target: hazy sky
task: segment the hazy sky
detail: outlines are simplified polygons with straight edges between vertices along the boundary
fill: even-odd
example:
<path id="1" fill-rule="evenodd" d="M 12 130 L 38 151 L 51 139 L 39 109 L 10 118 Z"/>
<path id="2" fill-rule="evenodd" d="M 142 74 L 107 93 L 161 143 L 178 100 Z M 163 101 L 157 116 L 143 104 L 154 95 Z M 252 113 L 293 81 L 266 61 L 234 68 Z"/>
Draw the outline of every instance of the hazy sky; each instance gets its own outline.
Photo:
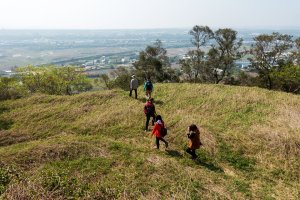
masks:
<path id="1" fill-rule="evenodd" d="M 271 28 L 280 27 L 300 27 L 300 0 L 0 0 L 0 29 L 104 29 L 129 29 L 133 28 L 137 29 L 146 28 L 189 28 L 195 25 L 206 25 L 217 28 L 226 27 L 240 28 L 245 27 L 267 27 Z"/>

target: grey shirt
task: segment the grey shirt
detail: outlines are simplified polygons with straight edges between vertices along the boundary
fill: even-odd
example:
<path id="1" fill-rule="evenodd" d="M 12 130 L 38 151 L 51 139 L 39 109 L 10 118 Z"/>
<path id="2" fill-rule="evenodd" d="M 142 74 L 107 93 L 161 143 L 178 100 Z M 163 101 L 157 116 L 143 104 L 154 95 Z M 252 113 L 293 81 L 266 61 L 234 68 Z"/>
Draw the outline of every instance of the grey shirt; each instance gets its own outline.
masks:
<path id="1" fill-rule="evenodd" d="M 137 89 L 138 87 L 138 80 L 135 78 L 133 78 L 130 83 L 130 89 Z"/>

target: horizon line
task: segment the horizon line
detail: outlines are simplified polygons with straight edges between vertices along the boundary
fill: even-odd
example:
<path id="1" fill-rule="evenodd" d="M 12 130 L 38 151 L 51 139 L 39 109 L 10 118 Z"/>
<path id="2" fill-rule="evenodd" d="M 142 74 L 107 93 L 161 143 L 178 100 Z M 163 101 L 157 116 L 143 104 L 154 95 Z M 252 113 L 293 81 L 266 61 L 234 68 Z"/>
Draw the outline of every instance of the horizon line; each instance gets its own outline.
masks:
<path id="1" fill-rule="evenodd" d="M 4 28 L 0 28 L 0 31 L 11 31 L 9 30 L 18 31 L 36 31 L 34 30 L 41 31 L 43 30 L 48 31 L 52 31 L 50 30 L 56 31 L 60 30 L 61 31 L 69 31 L 67 30 L 76 31 L 84 31 L 88 30 L 93 31 L 99 30 L 100 31 L 129 30 L 169 30 L 167 29 L 176 30 L 184 30 L 188 29 L 188 30 L 192 29 L 195 25 L 191 27 L 166 27 L 142 28 L 44 28 Z M 279 30 L 277 29 L 283 30 L 287 30 L 289 29 L 300 30 L 300 26 L 222 26 L 218 27 L 214 26 L 209 27 L 212 29 L 226 28 L 237 29 L 242 29 L 249 30 L 253 29 L 268 30 Z M 205 26 L 207 25 L 202 25 Z"/>

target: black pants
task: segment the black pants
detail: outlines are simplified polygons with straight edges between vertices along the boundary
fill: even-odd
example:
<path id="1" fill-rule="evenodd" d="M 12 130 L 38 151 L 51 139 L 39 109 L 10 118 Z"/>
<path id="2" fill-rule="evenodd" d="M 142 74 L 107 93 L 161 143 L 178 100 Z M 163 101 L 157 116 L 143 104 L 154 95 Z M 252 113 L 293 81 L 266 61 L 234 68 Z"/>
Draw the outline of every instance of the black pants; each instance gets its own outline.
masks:
<path id="1" fill-rule="evenodd" d="M 197 158 L 196 152 L 195 151 L 197 150 L 189 148 L 185 151 L 188 153 L 191 155 L 192 155 L 193 160 L 194 159 Z"/>
<path id="2" fill-rule="evenodd" d="M 154 114 L 152 115 L 146 115 L 146 125 L 145 130 L 148 130 L 149 123 L 151 116 L 152 118 L 152 127 L 154 125 L 155 119 L 155 115 Z"/>
<path id="3" fill-rule="evenodd" d="M 137 100 L 137 89 L 130 89 L 130 93 L 129 96 L 132 96 L 132 90 L 136 91 L 135 92 L 135 97 Z"/>
<path id="4" fill-rule="evenodd" d="M 156 145 L 158 150 L 159 148 L 159 142 L 160 140 L 164 142 L 166 146 L 168 146 L 168 142 L 161 137 L 156 137 Z"/>

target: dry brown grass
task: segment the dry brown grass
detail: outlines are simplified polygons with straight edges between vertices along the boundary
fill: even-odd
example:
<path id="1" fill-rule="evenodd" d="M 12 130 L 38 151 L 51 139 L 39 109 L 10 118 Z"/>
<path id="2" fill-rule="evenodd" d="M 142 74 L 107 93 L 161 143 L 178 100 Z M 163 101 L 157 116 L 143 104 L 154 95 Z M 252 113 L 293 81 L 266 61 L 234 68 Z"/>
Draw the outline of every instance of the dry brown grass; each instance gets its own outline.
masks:
<path id="1" fill-rule="evenodd" d="M 298 199 L 300 184 L 299 174 L 300 162 L 299 158 L 300 136 L 299 130 L 300 112 L 300 96 L 268 91 L 256 88 L 234 87 L 219 85 L 182 84 L 156 84 L 154 94 L 158 114 L 161 114 L 169 130 L 166 140 L 171 144 L 167 152 L 162 145 L 160 152 L 153 148 L 153 138 L 143 131 L 145 120 L 143 112 L 144 98 L 131 99 L 125 91 L 106 91 L 85 93 L 69 97 L 37 95 L 24 99 L 6 102 L 2 105 L 9 110 L 0 115 L 0 119 L 14 121 L 9 130 L 0 130 L 0 141 L 1 169 L 12 167 L 17 170 L 20 176 L 12 179 L 2 197 L 6 199 L 63 199 L 69 197 L 81 199 L 163 199 L 287 199 Z M 203 146 L 198 152 L 200 158 L 192 162 L 184 152 L 187 142 L 186 129 L 192 122 L 200 126 Z M 64 181 L 53 190 L 49 190 L 51 184 L 42 179 L 46 176 L 55 183 L 57 175 Z M 143 96 L 140 88 L 139 95 Z"/>

